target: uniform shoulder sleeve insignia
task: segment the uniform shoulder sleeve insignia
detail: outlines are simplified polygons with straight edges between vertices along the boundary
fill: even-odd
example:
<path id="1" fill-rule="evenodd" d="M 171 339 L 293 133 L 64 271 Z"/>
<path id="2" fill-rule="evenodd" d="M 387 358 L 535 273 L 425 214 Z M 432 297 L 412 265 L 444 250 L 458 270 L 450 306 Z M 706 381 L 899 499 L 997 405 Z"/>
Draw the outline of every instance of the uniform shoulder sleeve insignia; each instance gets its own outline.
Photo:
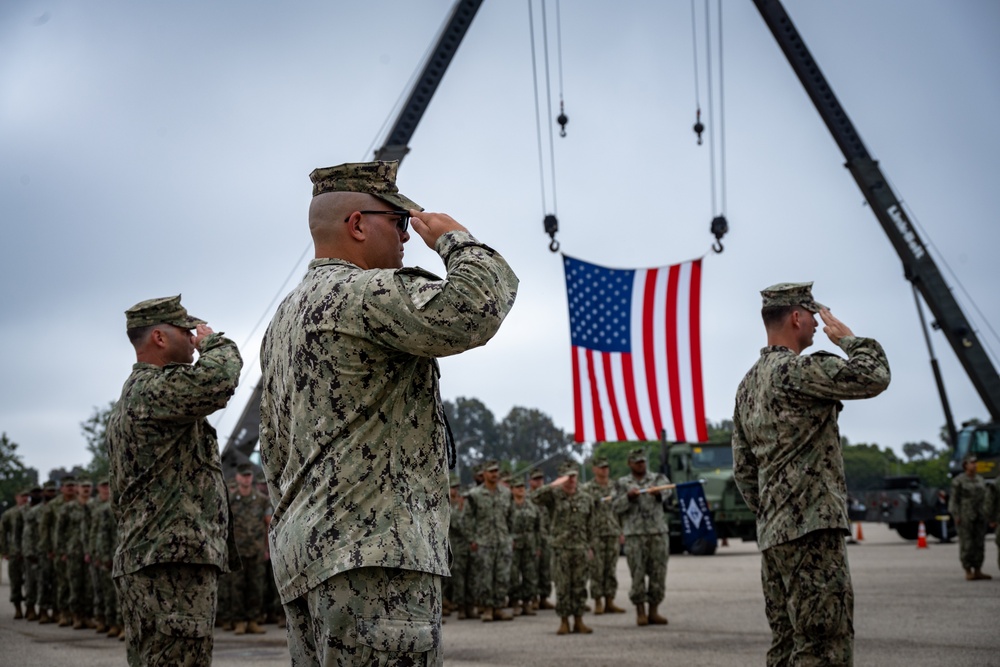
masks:
<path id="1" fill-rule="evenodd" d="M 445 284 L 444 280 L 432 273 L 419 267 L 407 267 L 396 270 L 395 275 L 402 288 L 409 296 L 413 304 L 418 310 L 422 310 L 431 300 L 441 292 Z"/>

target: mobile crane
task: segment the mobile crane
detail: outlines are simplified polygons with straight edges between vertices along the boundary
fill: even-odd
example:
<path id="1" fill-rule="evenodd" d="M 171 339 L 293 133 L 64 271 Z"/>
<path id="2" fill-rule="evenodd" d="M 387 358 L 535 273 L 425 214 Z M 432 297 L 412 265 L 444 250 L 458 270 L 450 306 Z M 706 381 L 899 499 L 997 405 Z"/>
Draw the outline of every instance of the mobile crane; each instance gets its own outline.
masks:
<path id="1" fill-rule="evenodd" d="M 989 478 L 997 478 L 1000 456 L 1000 376 L 927 249 L 881 170 L 866 148 L 779 0 L 754 0 L 755 5 L 846 159 L 846 164 L 903 264 L 904 275 L 920 294 L 935 318 L 934 326 L 942 331 L 990 414 L 990 424 L 967 424 L 956 432 L 936 360 L 932 358 L 932 367 L 943 405 L 952 452 L 949 468 L 953 475 L 961 471 L 961 459 L 970 452 L 979 457 L 979 472 Z M 924 520 L 929 531 L 939 537 L 947 535 L 946 522 L 933 520 L 942 513 L 941 498 L 937 492 L 920 489 L 916 479 L 897 478 L 895 489 L 888 489 L 885 498 L 869 509 L 868 518 L 887 521 L 905 538 L 916 539 L 918 521 Z"/>

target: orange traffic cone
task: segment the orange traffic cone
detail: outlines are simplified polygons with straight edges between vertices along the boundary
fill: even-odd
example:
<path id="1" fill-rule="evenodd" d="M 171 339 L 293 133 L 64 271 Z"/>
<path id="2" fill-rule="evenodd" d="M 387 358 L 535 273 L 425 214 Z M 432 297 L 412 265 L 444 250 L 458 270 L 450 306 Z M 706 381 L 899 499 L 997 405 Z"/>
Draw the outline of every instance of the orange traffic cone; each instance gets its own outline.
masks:
<path id="1" fill-rule="evenodd" d="M 856 540 L 860 542 L 864 540 L 862 528 L 862 524 L 859 520 L 859 522 L 857 522 L 857 535 Z"/>
<path id="2" fill-rule="evenodd" d="M 928 548 L 928 545 L 926 537 L 926 529 L 923 521 L 920 521 L 918 530 L 917 547 L 919 549 L 924 549 Z"/>

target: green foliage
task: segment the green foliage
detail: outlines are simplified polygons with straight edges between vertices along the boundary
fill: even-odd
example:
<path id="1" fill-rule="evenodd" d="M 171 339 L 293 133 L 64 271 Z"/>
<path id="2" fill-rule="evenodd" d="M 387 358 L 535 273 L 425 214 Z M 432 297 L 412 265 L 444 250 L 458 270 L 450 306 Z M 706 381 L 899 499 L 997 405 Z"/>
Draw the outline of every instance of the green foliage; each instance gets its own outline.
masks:
<path id="1" fill-rule="evenodd" d="M 108 476 L 110 469 L 110 465 L 106 435 L 108 420 L 115 405 L 115 401 L 111 401 L 105 409 L 94 407 L 91 416 L 80 424 L 81 431 L 86 441 L 87 450 L 91 453 L 92 457 L 90 464 L 86 468 L 86 474 L 92 478 L 95 483 L 101 479 Z"/>
<path id="2" fill-rule="evenodd" d="M 859 491 L 881 488 L 883 477 L 902 474 L 901 462 L 892 450 L 887 448 L 883 450 L 876 444 L 860 444 L 854 445 L 846 444 L 846 438 L 842 438 L 844 442 L 843 451 L 846 481 L 849 489 Z"/>
<path id="3" fill-rule="evenodd" d="M 38 484 L 38 474 L 37 470 L 25 466 L 16 452 L 18 445 L 9 439 L 5 432 L 0 437 L 0 511 L 13 505 L 15 496 L 19 491 Z"/>

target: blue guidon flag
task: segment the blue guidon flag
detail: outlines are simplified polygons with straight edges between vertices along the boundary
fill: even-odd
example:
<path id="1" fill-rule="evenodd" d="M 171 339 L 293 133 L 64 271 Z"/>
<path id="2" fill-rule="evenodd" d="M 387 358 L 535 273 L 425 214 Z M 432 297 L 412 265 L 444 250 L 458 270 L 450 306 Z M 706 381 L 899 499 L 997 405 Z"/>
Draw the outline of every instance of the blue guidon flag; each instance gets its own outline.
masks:
<path id="1" fill-rule="evenodd" d="M 701 483 L 700 481 L 677 483 L 676 491 L 683 532 L 683 543 L 686 550 L 692 552 L 697 551 L 701 553 L 713 553 L 717 545 L 717 536 Z M 695 544 L 699 541 L 703 542 L 696 549 Z"/>
<path id="2" fill-rule="evenodd" d="M 665 431 L 668 440 L 696 442 L 707 441 L 701 361 L 700 324 L 701 259 L 668 266 L 639 269 L 616 269 L 601 266 L 563 255 L 571 333 L 575 442 L 657 441 Z"/>

